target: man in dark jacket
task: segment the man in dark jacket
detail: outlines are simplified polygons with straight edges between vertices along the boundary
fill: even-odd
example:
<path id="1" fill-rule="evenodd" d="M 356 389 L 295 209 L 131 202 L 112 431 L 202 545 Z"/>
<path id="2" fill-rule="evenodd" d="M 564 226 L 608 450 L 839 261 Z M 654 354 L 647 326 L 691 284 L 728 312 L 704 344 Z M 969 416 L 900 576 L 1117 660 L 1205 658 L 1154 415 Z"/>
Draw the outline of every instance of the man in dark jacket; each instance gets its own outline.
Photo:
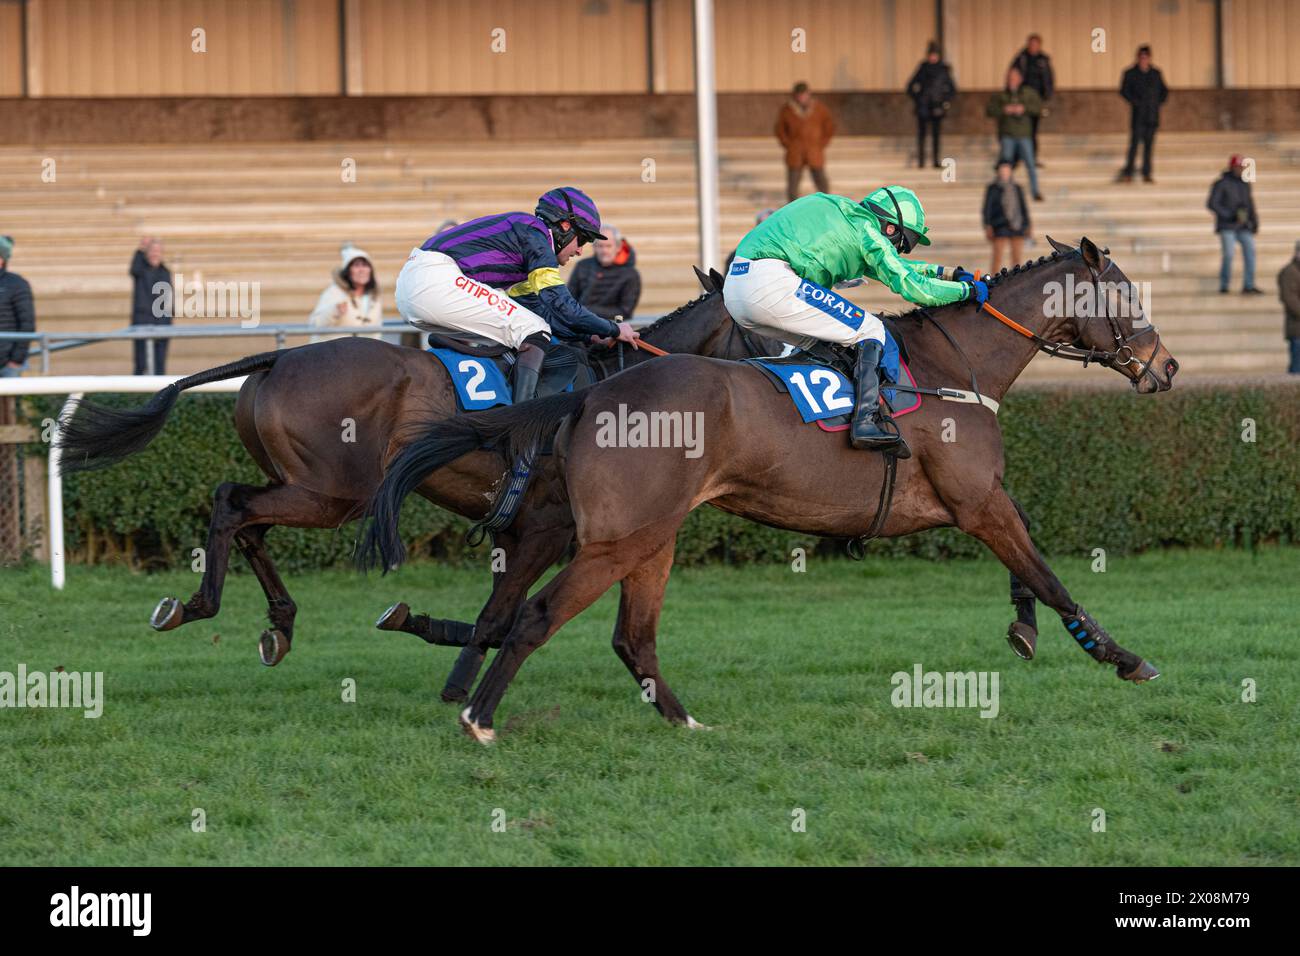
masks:
<path id="1" fill-rule="evenodd" d="M 635 265 L 635 252 L 617 228 L 602 226 L 608 238 L 593 242 L 594 255 L 580 260 L 567 283 L 570 292 L 581 305 L 603 318 L 630 322 L 641 295 L 641 280 Z"/>
<path id="2" fill-rule="evenodd" d="M 1284 325 L 1284 336 L 1288 341 L 1290 350 L 1289 373 L 1300 375 L 1300 242 L 1296 242 L 1294 256 L 1278 275 L 1279 296 L 1284 305 L 1285 316 Z"/>
<path id="3" fill-rule="evenodd" d="M 158 285 L 172 285 L 172 275 L 163 262 L 163 247 L 160 239 L 144 236 L 131 261 L 129 272 L 133 279 L 133 291 L 131 325 L 169 325 L 172 321 L 171 295 L 164 297 Z M 139 375 L 149 373 L 147 348 L 150 340 L 153 345 L 153 374 L 164 375 L 168 339 L 144 340 L 133 340 L 134 374 Z"/>
<path id="4" fill-rule="evenodd" d="M 1229 158 L 1229 167 L 1212 186 L 1206 205 L 1215 215 L 1215 230 L 1220 239 L 1222 251 L 1219 292 L 1226 295 L 1230 281 L 1235 244 L 1241 244 L 1244 260 L 1242 294 L 1262 294 L 1255 286 L 1255 250 L 1254 235 L 1258 229 L 1258 221 L 1250 186 L 1243 178 L 1243 160 L 1238 154 Z"/>
<path id="5" fill-rule="evenodd" d="M 1132 182 L 1138 141 L 1143 145 L 1142 175 L 1145 182 L 1152 183 L 1152 157 L 1154 137 L 1159 124 L 1159 112 L 1168 95 L 1168 89 L 1163 80 L 1161 72 L 1152 65 L 1151 49 L 1147 44 L 1138 48 L 1137 62 L 1124 73 L 1120 93 L 1131 107 L 1130 137 L 1126 163 L 1116 180 L 1120 182 Z"/>
<path id="6" fill-rule="evenodd" d="M 0 332 L 33 332 L 35 328 L 34 306 L 30 287 L 26 280 L 7 269 L 15 241 L 9 236 L 0 236 Z M 29 347 L 29 341 L 4 339 L 0 343 L 0 377 L 18 377 L 25 368 Z"/>
<path id="7" fill-rule="evenodd" d="M 925 143 L 927 127 L 930 131 L 932 143 L 932 162 L 935 167 L 941 166 L 940 155 L 940 124 L 949 109 L 956 90 L 949 66 L 942 61 L 940 46 L 932 40 L 927 49 L 926 58 L 919 66 L 909 82 L 907 90 L 914 103 L 917 120 L 917 159 L 919 167 L 924 167 Z"/>
<path id="8" fill-rule="evenodd" d="M 1020 71 L 1025 85 L 1038 92 L 1043 104 L 1042 110 L 1039 114 L 1032 116 L 1032 140 L 1036 166 L 1043 167 L 1037 136 L 1040 121 L 1047 112 L 1047 104 L 1054 94 L 1054 77 L 1049 56 L 1042 51 L 1041 37 L 1037 34 L 1031 34 L 1027 39 L 1026 45 L 1013 61 L 1011 65 Z"/>

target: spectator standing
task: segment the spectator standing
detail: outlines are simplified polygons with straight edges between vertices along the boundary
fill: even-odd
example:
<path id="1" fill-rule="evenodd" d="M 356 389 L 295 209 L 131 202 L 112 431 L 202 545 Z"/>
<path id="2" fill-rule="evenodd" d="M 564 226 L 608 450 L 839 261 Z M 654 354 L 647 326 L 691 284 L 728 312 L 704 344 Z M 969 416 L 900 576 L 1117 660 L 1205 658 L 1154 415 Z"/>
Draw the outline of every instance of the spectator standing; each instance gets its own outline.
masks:
<path id="1" fill-rule="evenodd" d="M 1041 100 L 1037 91 L 1024 84 L 1022 75 L 1015 66 L 1008 69 L 1004 92 L 993 94 L 987 105 L 986 114 L 997 120 L 1000 145 L 999 159 L 1009 160 L 1014 165 L 1019 159 L 1024 161 L 1028 172 L 1033 199 L 1040 202 L 1043 198 L 1039 190 L 1032 137 L 1032 118 L 1041 112 Z"/>
<path id="2" fill-rule="evenodd" d="M 332 282 L 322 291 L 307 323 L 315 328 L 379 328 L 383 322 L 380 292 L 370 258 L 365 251 L 346 242 L 340 249 L 341 265 L 332 272 Z M 314 343 L 344 337 L 347 333 L 333 334 L 312 334 L 310 341 Z M 364 335 L 369 338 L 380 338 L 378 331 Z"/>
<path id="3" fill-rule="evenodd" d="M 775 134 L 784 148 L 787 171 L 787 201 L 797 199 L 803 168 L 809 168 L 817 190 L 821 192 L 830 192 L 830 186 L 825 171 L 825 151 L 835 131 L 835 123 L 828 107 L 813 97 L 806 83 L 800 82 L 793 87 L 791 97 L 780 111 L 775 128 Z"/>
<path id="4" fill-rule="evenodd" d="M 940 167 L 940 124 L 950 108 L 956 89 L 949 65 L 942 61 L 941 49 L 935 41 L 930 41 L 925 57 L 908 83 L 908 92 L 914 103 L 917 122 L 917 157 L 918 167 L 925 167 L 925 142 L 927 130 L 931 138 L 933 167 Z"/>
<path id="5" fill-rule="evenodd" d="M 1054 94 L 1054 77 L 1049 56 L 1042 51 L 1041 37 L 1037 34 L 1031 34 L 1027 39 L 1026 45 L 1015 58 L 1011 65 L 1020 71 L 1024 84 L 1037 92 L 1042 102 L 1042 107 L 1040 113 L 1031 117 L 1031 137 L 1036 164 L 1039 168 L 1043 166 L 1038 138 L 1039 123 L 1048 111 L 1048 103 Z"/>
<path id="6" fill-rule="evenodd" d="M 1219 287 L 1220 294 L 1228 294 L 1235 246 L 1241 244 L 1243 255 L 1243 294 L 1263 294 L 1255 285 L 1255 248 L 1254 235 L 1258 230 L 1258 220 L 1249 183 L 1242 178 L 1243 162 L 1238 154 L 1229 158 L 1229 166 L 1212 186 L 1206 207 L 1213 212 L 1215 219 L 1215 230 L 1220 239 L 1222 252 Z"/>
<path id="7" fill-rule="evenodd" d="M 1130 136 L 1126 162 L 1117 178 L 1118 182 L 1132 182 L 1138 142 L 1143 146 L 1142 176 L 1145 182 L 1152 183 L 1152 158 L 1154 137 L 1159 124 L 1159 112 L 1169 93 L 1160 71 L 1153 66 L 1150 45 L 1143 45 L 1138 49 L 1136 63 L 1123 74 L 1120 95 L 1131 105 Z"/>
<path id="8" fill-rule="evenodd" d="M 631 322 L 641 294 L 641 280 L 635 265 L 635 251 L 617 228 L 602 224 L 603 229 L 608 238 L 593 242 L 593 255 L 579 260 L 567 283 L 570 292 L 580 304 L 603 318 Z"/>
<path id="9" fill-rule="evenodd" d="M 172 286 L 172 275 L 163 260 L 163 245 L 160 239 L 146 236 L 141 239 L 140 245 L 133 255 L 129 268 L 133 281 L 131 325 L 170 325 L 172 321 L 172 307 L 173 295 L 158 286 Z M 148 374 L 148 347 L 153 344 L 153 374 L 164 375 L 168 344 L 168 339 L 135 339 L 133 343 L 133 375 Z"/>
<path id="10" fill-rule="evenodd" d="M 1031 221 L 1023 190 L 1013 179 L 1014 168 L 1010 160 L 1000 159 L 996 165 L 996 178 L 988 186 L 985 193 L 982 216 L 986 237 L 992 245 L 992 266 L 990 271 L 995 274 L 1005 265 L 1012 265 L 1023 261 L 1025 239 L 1031 231 Z"/>
<path id="11" fill-rule="evenodd" d="M 12 256 L 14 241 L 12 237 L 4 235 L 0 237 L 0 332 L 35 332 L 34 306 L 30 286 L 26 280 L 9 269 L 9 261 Z M 0 377 L 18 377 L 27 367 L 27 357 L 29 350 L 29 340 L 0 340 Z"/>
<path id="12" fill-rule="evenodd" d="M 1297 241 L 1293 257 L 1278 275 L 1279 296 L 1284 305 L 1285 316 L 1284 323 L 1284 337 L 1288 340 L 1290 355 L 1288 370 L 1290 374 L 1300 375 L 1300 241 Z"/>

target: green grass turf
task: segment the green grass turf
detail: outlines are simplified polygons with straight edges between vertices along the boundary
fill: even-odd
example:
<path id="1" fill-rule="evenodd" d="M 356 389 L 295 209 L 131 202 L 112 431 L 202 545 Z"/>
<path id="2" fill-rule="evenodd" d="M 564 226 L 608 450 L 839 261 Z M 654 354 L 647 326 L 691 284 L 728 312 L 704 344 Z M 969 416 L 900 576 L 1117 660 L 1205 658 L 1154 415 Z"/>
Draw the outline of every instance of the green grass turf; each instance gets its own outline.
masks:
<path id="1" fill-rule="evenodd" d="M 1039 659 L 1018 661 L 1002 638 L 1011 616 L 1005 572 L 992 559 L 942 564 L 914 560 L 814 563 L 800 575 L 783 566 L 678 570 L 671 580 L 659 637 L 665 676 L 708 733 L 667 726 L 608 648 L 616 601 L 611 593 L 530 658 L 497 714 L 498 745 L 486 749 L 463 736 L 437 692 L 456 652 L 370 627 L 379 612 L 398 597 L 438 614 L 472 619 L 488 590 L 486 572 L 419 564 L 383 579 L 336 572 L 289 580 L 300 609 L 294 651 L 274 670 L 256 661 L 265 603 L 251 575 L 232 577 L 219 618 L 157 635 L 145 623 L 158 597 L 191 594 L 198 576 L 73 567 L 66 591 L 56 595 L 40 565 L 0 571 L 0 670 L 103 670 L 106 704 L 98 721 L 69 710 L 0 710 L 0 859 L 6 864 L 1293 864 L 1300 863 L 1299 549 L 1170 554 L 1111 559 L 1106 574 L 1091 573 L 1086 559 L 1059 558 L 1054 567 L 1079 601 L 1123 644 L 1157 664 L 1163 677 L 1142 687 L 1123 682 L 1075 648 L 1054 614 L 1040 610 Z M 984 720 L 973 710 L 894 708 L 890 675 L 918 664 L 939 671 L 996 670 L 1000 675 L 1000 714 Z M 192 809 L 205 810 L 207 832 L 191 832 Z M 356 703 L 341 701 L 344 678 L 356 679 Z M 1247 677 L 1257 684 L 1257 703 L 1240 700 Z M 806 833 L 792 831 L 794 809 L 806 810 Z M 1094 807 L 1105 810 L 1106 832 L 1093 832 Z M 504 832 L 492 829 L 496 809 L 504 811 Z"/>

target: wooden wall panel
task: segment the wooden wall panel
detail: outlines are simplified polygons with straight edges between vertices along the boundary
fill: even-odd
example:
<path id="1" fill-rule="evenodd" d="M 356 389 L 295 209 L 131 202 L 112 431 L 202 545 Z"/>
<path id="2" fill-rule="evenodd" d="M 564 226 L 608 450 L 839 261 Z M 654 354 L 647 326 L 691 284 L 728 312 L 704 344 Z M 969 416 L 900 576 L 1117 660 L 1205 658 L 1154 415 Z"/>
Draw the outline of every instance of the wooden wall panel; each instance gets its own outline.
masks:
<path id="1" fill-rule="evenodd" d="M 458 94 L 639 93 L 647 90 L 647 10 L 652 10 L 656 43 L 655 90 L 688 93 L 693 87 L 693 0 L 346 0 L 355 12 L 353 90 L 374 95 Z M 27 86 L 34 96 L 332 95 L 343 92 L 339 0 L 29 0 Z M 1092 0 L 1087 5 L 1026 0 L 945 0 L 946 53 L 962 89 L 1000 87 L 1006 66 L 1029 32 L 1042 33 L 1062 89 L 1113 89 L 1141 41 L 1150 43 L 1171 87 L 1206 88 L 1215 85 L 1214 0 Z M 802 79 L 820 90 L 900 90 L 936 32 L 934 0 L 716 0 L 717 86 L 721 92 L 779 91 Z M 1300 0 L 1223 0 L 1227 82 L 1234 87 L 1298 87 L 1300 79 Z M 21 3 L 0 0 L 0 97 L 22 94 Z M 207 30 L 207 53 L 191 53 L 191 30 Z M 506 53 L 491 51 L 493 28 L 505 29 Z M 791 30 L 805 30 L 806 53 L 791 50 Z M 1092 30 L 1106 29 L 1106 52 L 1092 51 Z"/>
<path id="2" fill-rule="evenodd" d="M 1041 34 L 1045 50 L 1052 58 L 1058 89 L 1118 88 L 1123 71 L 1134 62 L 1137 45 L 1151 43 L 1155 63 L 1171 87 L 1202 88 L 1215 86 L 1214 0 L 1092 0 L 1087 4 L 1050 4 L 1035 0 L 945 0 L 945 35 L 949 37 L 948 52 L 959 88 L 1001 88 L 1007 67 L 1032 31 Z M 1105 29 L 1105 52 L 1093 52 L 1093 29 Z"/>
<path id="3" fill-rule="evenodd" d="M 927 44 L 936 34 L 933 0 L 908 3 L 904 0 L 715 0 L 716 82 L 720 92 L 783 91 L 802 79 L 818 90 L 901 90 L 922 58 Z M 693 0 L 660 0 L 668 46 L 663 52 L 666 60 L 666 91 L 687 92 L 693 88 Z M 805 52 L 792 50 L 794 29 L 804 30 Z"/>
<path id="4" fill-rule="evenodd" d="M 1223 0 L 1225 87 L 1300 87 L 1300 3 L 1271 0 Z"/>
<path id="5" fill-rule="evenodd" d="M 539 3 L 534 0 L 495 0 L 473 3 L 456 0 L 361 0 L 362 88 L 367 94 L 580 93 L 585 90 L 617 93 L 646 91 L 646 0 L 571 0 Z M 493 51 L 496 30 L 504 30 L 504 51 Z"/>
<path id="6" fill-rule="evenodd" d="M 146 96 L 338 94 L 341 90 L 338 7 L 336 0 L 31 0 L 29 18 L 38 19 L 38 29 L 29 29 L 29 42 L 39 56 L 39 96 Z M 206 52 L 192 51 L 192 32 L 198 27 L 206 32 Z"/>
<path id="7" fill-rule="evenodd" d="M 22 96 L 23 91 L 23 59 L 22 10 L 20 0 L 0 0 L 0 97 Z"/>

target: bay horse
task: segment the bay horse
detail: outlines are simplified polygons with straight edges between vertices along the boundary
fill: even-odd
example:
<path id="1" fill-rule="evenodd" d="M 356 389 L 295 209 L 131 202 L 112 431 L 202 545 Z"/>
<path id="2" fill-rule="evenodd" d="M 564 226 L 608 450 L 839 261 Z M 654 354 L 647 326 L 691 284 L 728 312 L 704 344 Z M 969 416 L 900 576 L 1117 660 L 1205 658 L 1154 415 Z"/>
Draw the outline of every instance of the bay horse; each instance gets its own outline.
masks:
<path id="1" fill-rule="evenodd" d="M 822 536 L 855 537 L 872 530 L 887 538 L 952 525 L 983 542 L 1035 598 L 1055 610 L 1082 650 L 1126 680 L 1139 683 L 1159 677 L 1155 667 L 1119 645 L 1069 594 L 1038 553 L 1018 508 L 1002 487 L 1004 456 L 998 419 L 986 403 L 956 404 L 931 400 L 896 422 L 913 454 L 898 462 L 895 496 L 881 527 L 873 529 L 886 473 L 884 456 L 853 450 L 841 434 L 804 424 L 788 396 L 778 393 L 758 369 L 694 356 L 672 356 L 630 370 L 580 393 L 551 396 L 511 408 L 474 413 L 432 425 L 395 455 L 367 509 L 368 525 L 357 555 L 363 565 L 380 558 L 385 572 L 405 559 L 397 519 L 404 497 L 472 450 L 493 445 L 509 460 L 551 437 L 554 466 L 532 491 L 538 500 L 568 498 L 579 547 L 573 560 L 519 609 L 513 625 L 459 720 L 469 734 L 484 744 L 494 740 L 493 716 L 507 688 L 527 656 L 616 582 L 622 587 L 613 648 L 640 686 L 653 681 L 655 707 L 671 722 L 698 727 L 664 680 L 656 654 L 657 625 L 680 524 L 701 503 L 778 528 Z M 1085 236 L 1076 249 L 1050 239 L 1053 254 L 987 280 L 997 309 L 962 303 L 900 315 L 915 379 L 921 385 L 972 385 L 972 390 L 998 403 L 1037 352 L 1106 365 L 1129 378 L 1136 393 L 1147 394 L 1168 390 L 1179 366 L 1145 316 L 1115 314 L 1101 294 L 1105 275 L 1122 288 L 1130 284 L 1115 262 Z M 680 447 L 623 447 L 609 440 L 609 423 L 628 410 L 705 415 L 703 454 L 689 458 Z M 1049 289 L 1068 278 L 1097 290 L 1096 304 L 1085 316 L 1047 308 Z M 1062 467 L 1077 467 L 1075 449 L 1061 448 Z M 1022 657 L 1033 657 L 1033 644 L 1018 647 L 1012 642 Z M 476 633 L 471 643 L 486 647 L 485 637 Z"/>
<path id="2" fill-rule="evenodd" d="M 225 482 L 215 490 L 202 583 L 189 601 L 163 597 L 150 617 L 152 628 L 165 631 L 218 614 L 232 540 L 246 557 L 266 595 L 270 626 L 259 638 L 259 656 L 266 666 L 276 666 L 291 649 L 296 608 L 266 549 L 263 538 L 272 526 L 335 529 L 358 515 L 379 482 L 385 462 L 397 452 L 413 426 L 448 418 L 458 413 L 453 384 L 442 363 L 424 351 L 364 338 L 349 337 L 256 355 L 188 376 L 162 389 L 143 407 L 117 410 L 82 400 L 60 424 L 57 442 L 63 451 L 62 468 L 69 472 L 110 466 L 143 449 L 158 435 L 181 391 L 201 384 L 246 375 L 237 398 L 233 421 L 242 443 L 269 481 L 263 486 Z M 723 360 L 767 354 L 782 347 L 734 324 L 715 291 L 692 300 L 642 330 L 642 340 L 672 353 L 699 353 Z M 422 484 L 418 493 L 445 509 L 478 521 L 488 513 L 502 473 L 496 453 L 471 455 Z M 505 551 L 507 565 L 543 572 L 557 558 L 551 529 L 572 527 L 566 502 L 536 507 L 493 541 Z M 652 357 L 649 351 L 608 349 L 593 352 L 590 365 L 598 380 Z M 506 630 L 526 592 L 505 587 L 489 611 L 500 609 Z M 702 282 L 721 287 L 721 277 L 696 272 Z M 350 421 L 352 441 L 344 436 Z M 529 546 L 517 547 L 526 535 Z"/>

